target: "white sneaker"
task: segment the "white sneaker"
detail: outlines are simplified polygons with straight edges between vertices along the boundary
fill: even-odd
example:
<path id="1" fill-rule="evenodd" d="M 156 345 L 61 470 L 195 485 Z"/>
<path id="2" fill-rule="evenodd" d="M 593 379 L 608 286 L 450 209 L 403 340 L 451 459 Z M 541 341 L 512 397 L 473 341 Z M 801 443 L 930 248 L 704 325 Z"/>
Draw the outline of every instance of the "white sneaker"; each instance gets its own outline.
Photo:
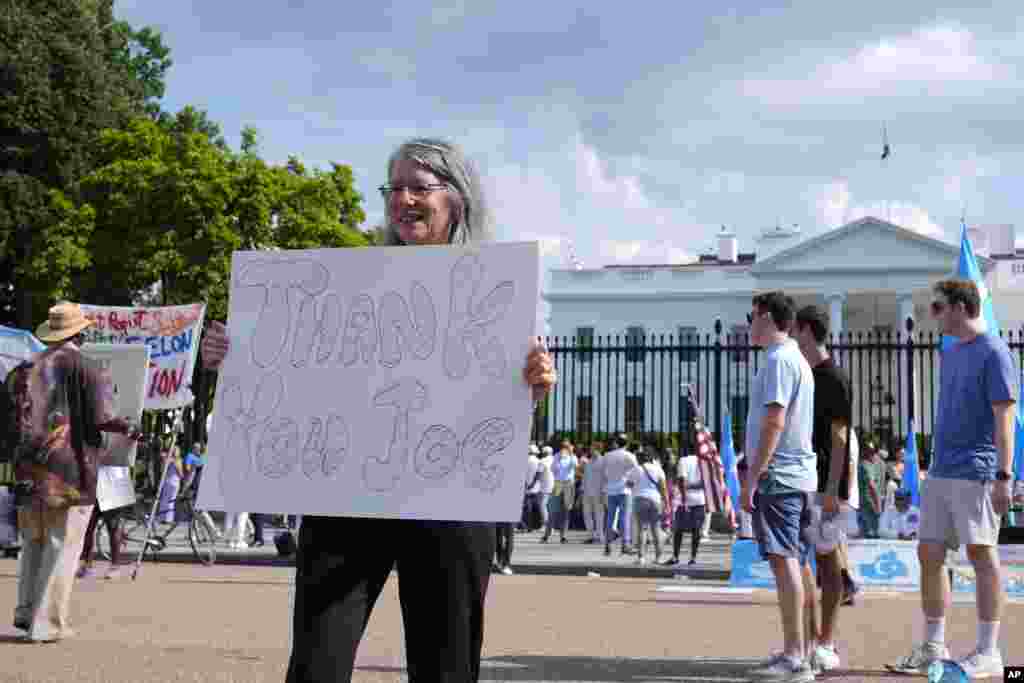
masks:
<path id="1" fill-rule="evenodd" d="M 640 566 L 644 566 L 646 564 L 646 560 L 644 556 L 640 555 L 637 555 L 634 561 L 636 565 Z"/>
<path id="2" fill-rule="evenodd" d="M 893 664 L 886 665 L 888 670 L 898 673 L 920 675 L 927 675 L 928 669 L 933 662 L 951 658 L 948 649 L 944 646 L 940 646 L 934 643 L 927 642 L 915 647 L 910 654 Z"/>
<path id="3" fill-rule="evenodd" d="M 961 659 L 957 662 L 967 675 L 969 680 L 990 678 L 1003 676 L 1003 662 L 1000 651 L 997 649 L 990 653 L 986 653 L 976 650 L 966 657 Z"/>
<path id="4" fill-rule="evenodd" d="M 511 567 L 506 565 L 506 566 L 502 567 L 500 571 L 501 574 L 508 576 L 513 574 L 513 569 L 512 571 Z"/>
<path id="5" fill-rule="evenodd" d="M 840 667 L 840 659 L 836 648 L 818 644 L 813 649 L 810 658 L 810 663 L 812 668 L 819 671 L 828 671 L 836 669 Z"/>
<path id="6" fill-rule="evenodd" d="M 777 681 L 781 683 L 809 683 L 815 680 L 814 672 L 807 662 L 803 660 L 787 656 L 781 653 L 777 653 L 768 659 L 763 665 L 753 669 L 749 673 L 750 677 L 768 681 Z"/>

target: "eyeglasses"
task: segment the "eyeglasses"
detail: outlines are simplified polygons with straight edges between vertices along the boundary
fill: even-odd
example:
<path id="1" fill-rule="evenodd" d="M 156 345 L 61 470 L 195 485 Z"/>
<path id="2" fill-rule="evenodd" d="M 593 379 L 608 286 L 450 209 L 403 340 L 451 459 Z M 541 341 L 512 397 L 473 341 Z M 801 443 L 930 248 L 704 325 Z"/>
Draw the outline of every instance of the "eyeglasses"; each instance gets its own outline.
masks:
<path id="1" fill-rule="evenodd" d="M 441 183 L 435 183 L 433 184 L 411 185 L 383 185 L 378 188 L 382 196 L 385 200 L 389 200 L 393 194 L 399 194 L 404 190 L 408 192 L 414 199 L 422 199 L 432 192 L 447 189 L 448 185 Z"/>
<path id="2" fill-rule="evenodd" d="M 930 307 L 931 313 L 933 316 L 937 316 L 941 314 L 948 304 L 944 302 L 936 300 L 931 302 Z"/>

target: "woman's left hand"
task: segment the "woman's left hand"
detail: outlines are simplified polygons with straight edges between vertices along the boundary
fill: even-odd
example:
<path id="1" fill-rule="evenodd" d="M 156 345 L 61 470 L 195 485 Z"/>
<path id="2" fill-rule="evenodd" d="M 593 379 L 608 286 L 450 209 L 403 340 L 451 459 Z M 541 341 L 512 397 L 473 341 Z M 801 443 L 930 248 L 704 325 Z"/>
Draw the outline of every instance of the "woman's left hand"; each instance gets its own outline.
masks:
<path id="1" fill-rule="evenodd" d="M 532 395 L 534 400 L 539 400 L 552 390 L 557 382 L 557 374 L 550 354 L 536 337 L 532 342 L 533 347 L 528 355 L 524 372 L 525 381 L 532 387 Z"/>

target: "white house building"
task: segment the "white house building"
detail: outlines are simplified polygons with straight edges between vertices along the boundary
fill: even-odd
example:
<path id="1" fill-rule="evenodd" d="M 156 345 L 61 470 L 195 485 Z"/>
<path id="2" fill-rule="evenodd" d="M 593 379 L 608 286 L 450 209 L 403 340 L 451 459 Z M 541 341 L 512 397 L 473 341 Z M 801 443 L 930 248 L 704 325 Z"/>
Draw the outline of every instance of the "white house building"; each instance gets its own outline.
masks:
<path id="1" fill-rule="evenodd" d="M 799 305 L 813 303 L 829 307 L 834 333 L 856 332 L 882 333 L 904 331 L 907 318 L 915 320 L 915 331 L 936 329 L 928 314 L 932 284 L 956 272 L 960 244 L 936 239 L 870 216 L 805 240 L 797 230 L 775 228 L 762 234 L 754 252 L 741 252 L 736 236 L 723 230 L 717 254 L 701 256 L 697 262 L 683 265 L 626 265 L 551 270 L 545 297 L 550 306 L 549 329 L 553 336 L 580 340 L 619 335 L 619 343 L 670 334 L 674 340 L 712 334 L 720 321 L 723 335 L 745 335 L 752 296 L 759 292 L 781 289 L 794 297 Z M 625 362 L 606 369 L 619 379 L 595 392 L 582 373 L 596 373 L 592 367 L 559 368 L 568 385 L 562 390 L 562 416 L 554 415 L 551 429 L 628 428 L 652 423 L 651 414 L 678 411 L 677 384 L 682 381 L 701 381 L 700 369 L 670 362 L 668 386 L 662 370 L 643 368 L 646 378 L 638 380 L 636 363 Z M 1020 330 L 1024 319 L 1024 254 L 1015 250 L 1013 226 L 974 227 L 969 233 L 995 304 L 996 314 L 1004 330 Z M 894 375 L 886 368 L 871 368 L 871 392 L 898 402 L 907 391 L 900 384 L 899 367 Z M 732 379 L 723 376 L 722 409 L 744 410 L 746 373 L 734 372 Z M 930 417 L 929 397 L 919 397 L 922 404 L 915 412 L 924 421 Z M 603 396 L 611 387 L 618 390 L 619 397 Z M 692 354 L 682 354 L 683 360 L 693 360 Z"/>

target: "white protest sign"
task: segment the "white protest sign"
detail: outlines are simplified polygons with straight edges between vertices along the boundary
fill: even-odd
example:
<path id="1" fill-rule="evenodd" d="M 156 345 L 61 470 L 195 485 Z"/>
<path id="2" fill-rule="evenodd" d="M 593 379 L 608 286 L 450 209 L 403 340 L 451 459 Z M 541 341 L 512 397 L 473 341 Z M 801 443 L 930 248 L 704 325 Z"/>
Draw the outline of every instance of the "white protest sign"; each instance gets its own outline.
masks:
<path id="1" fill-rule="evenodd" d="M 512 521 L 521 516 L 523 478 L 533 403 L 522 373 L 535 329 L 539 286 L 539 250 L 534 242 L 470 247 L 401 247 L 272 252 L 236 252 L 233 256 L 228 327 L 232 345 L 220 373 L 200 506 L 207 509 L 439 520 Z"/>
<path id="2" fill-rule="evenodd" d="M 151 363 L 145 394 L 145 408 L 152 410 L 180 409 L 195 400 L 190 388 L 205 311 L 205 304 L 195 304 L 159 307 L 120 307 L 83 305 L 83 314 L 94 323 L 82 333 L 87 342 L 149 346 Z"/>
<path id="3" fill-rule="evenodd" d="M 114 416 L 124 418 L 135 425 L 140 422 L 144 406 L 147 377 L 150 364 L 150 347 L 142 344 L 125 344 L 85 343 L 82 348 L 83 354 L 97 362 L 104 371 L 109 373 L 112 383 Z M 135 440 L 119 439 L 114 438 L 112 451 L 106 459 L 108 463 L 123 466 L 130 466 L 134 464 L 137 447 Z"/>

